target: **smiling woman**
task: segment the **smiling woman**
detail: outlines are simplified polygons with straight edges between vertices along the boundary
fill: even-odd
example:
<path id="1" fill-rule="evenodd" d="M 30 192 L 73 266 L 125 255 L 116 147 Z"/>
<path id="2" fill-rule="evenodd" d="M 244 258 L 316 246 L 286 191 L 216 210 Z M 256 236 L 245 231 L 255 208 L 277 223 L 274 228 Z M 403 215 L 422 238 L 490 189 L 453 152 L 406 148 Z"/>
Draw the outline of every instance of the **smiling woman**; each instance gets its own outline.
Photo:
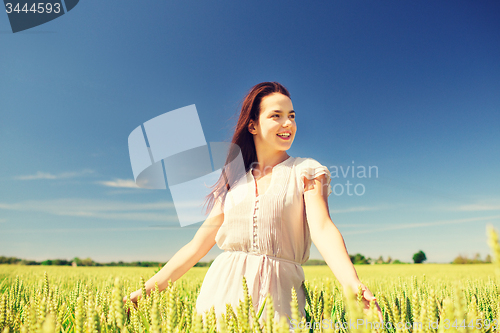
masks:
<path id="1" fill-rule="evenodd" d="M 342 236 L 330 219 L 327 199 L 332 191 L 330 184 L 331 176 L 327 168 L 311 158 L 291 157 L 285 152 L 292 146 L 297 130 L 295 114 L 288 90 L 278 82 L 264 82 L 253 87 L 245 98 L 232 141 L 240 150 L 229 151 L 224 172 L 207 199 L 209 215 L 192 240 L 185 246 L 154 276 L 146 284 L 146 293 L 150 293 L 157 280 L 160 290 L 165 289 L 169 280 L 175 281 L 185 273 L 216 244 L 225 251 L 214 260 L 207 273 L 197 299 L 196 310 L 206 319 L 207 312 L 214 306 L 218 325 L 229 304 L 236 309 L 245 296 L 241 281 L 245 278 L 256 314 L 264 303 L 267 309 L 260 319 L 262 325 L 269 313 L 278 321 L 291 316 L 292 289 L 295 289 L 300 313 L 305 318 L 305 292 L 302 286 L 305 279 L 302 265 L 308 260 L 311 243 L 314 242 L 327 263 L 344 288 L 351 288 L 354 293 L 361 287 L 365 306 L 375 297 L 360 281 L 347 253 Z M 243 157 L 246 174 L 233 174 L 230 163 L 240 151 Z M 138 290 L 130 296 L 136 302 L 142 291 Z M 269 304 L 269 295 L 274 305 Z"/>

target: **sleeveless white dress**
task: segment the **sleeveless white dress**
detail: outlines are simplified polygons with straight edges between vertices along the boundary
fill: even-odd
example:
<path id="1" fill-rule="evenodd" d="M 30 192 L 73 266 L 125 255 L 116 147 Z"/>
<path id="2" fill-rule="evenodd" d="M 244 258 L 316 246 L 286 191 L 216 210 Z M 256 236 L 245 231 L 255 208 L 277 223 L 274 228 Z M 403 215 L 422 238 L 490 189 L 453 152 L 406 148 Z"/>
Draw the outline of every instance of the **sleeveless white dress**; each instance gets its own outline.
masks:
<path id="1" fill-rule="evenodd" d="M 302 285 L 305 276 L 301 265 L 309 259 L 311 240 L 303 196 L 304 190 L 304 178 L 313 179 L 325 173 L 328 184 L 328 196 L 332 191 L 330 183 L 331 175 L 328 169 L 312 158 L 290 157 L 273 168 L 270 184 L 266 192 L 256 196 L 256 184 L 251 168 L 231 189 L 227 194 L 224 210 L 224 221 L 215 237 L 218 247 L 224 251 L 212 263 L 206 274 L 196 302 L 196 311 L 204 316 L 213 305 L 219 322 L 221 314 L 226 312 L 226 303 L 231 303 L 235 314 L 240 300 L 244 300 L 242 282 L 242 277 L 245 276 L 256 314 L 268 293 L 272 295 L 275 312 L 274 319 L 279 321 L 282 316 L 291 317 L 292 286 L 296 289 L 300 313 L 305 317 L 305 295 Z M 265 307 L 260 322 L 265 323 L 267 312 Z"/>

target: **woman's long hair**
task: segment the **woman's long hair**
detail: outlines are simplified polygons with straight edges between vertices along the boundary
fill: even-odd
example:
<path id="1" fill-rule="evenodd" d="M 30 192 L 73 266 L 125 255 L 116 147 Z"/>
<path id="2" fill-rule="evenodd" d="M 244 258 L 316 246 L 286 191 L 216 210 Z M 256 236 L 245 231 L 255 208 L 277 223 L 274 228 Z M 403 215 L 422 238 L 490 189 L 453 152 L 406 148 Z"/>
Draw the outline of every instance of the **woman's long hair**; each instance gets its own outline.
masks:
<path id="1" fill-rule="evenodd" d="M 244 163 L 245 175 L 254 162 L 258 162 L 255 145 L 252 134 L 248 131 L 248 126 L 251 120 L 258 124 L 261 102 L 264 97 L 274 93 L 280 93 L 290 98 L 289 92 L 284 86 L 277 82 L 262 82 L 252 87 L 244 98 L 240 114 L 235 129 L 222 173 L 218 181 L 212 186 L 213 190 L 206 198 L 205 203 L 208 201 L 208 205 L 205 214 L 211 211 L 217 199 L 221 198 L 223 208 L 227 193 L 237 180 L 239 180 L 243 175 L 237 172 L 242 169 L 230 164 L 241 152 Z"/>

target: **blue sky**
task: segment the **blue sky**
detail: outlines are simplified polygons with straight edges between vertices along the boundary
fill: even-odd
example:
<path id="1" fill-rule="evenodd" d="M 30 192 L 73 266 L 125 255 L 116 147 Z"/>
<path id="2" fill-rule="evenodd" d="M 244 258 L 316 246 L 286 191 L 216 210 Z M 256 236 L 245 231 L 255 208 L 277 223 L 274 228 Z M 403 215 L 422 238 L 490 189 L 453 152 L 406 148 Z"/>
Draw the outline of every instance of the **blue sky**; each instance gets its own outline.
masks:
<path id="1" fill-rule="evenodd" d="M 374 257 L 382 255 L 410 262 L 413 253 L 423 249 L 430 262 L 448 262 L 458 255 L 488 254 L 485 226 L 489 223 L 500 229 L 500 180 L 499 173 L 500 121 L 500 4 L 495 1 L 334 1 L 330 2 L 276 1 L 235 2 L 231 1 L 106 1 L 86 0 L 62 17 L 30 30 L 12 34 L 6 13 L 0 17 L 0 255 L 33 259 L 90 257 L 97 261 L 167 260 L 194 236 L 199 224 L 180 229 L 169 191 L 130 188 L 133 178 L 126 139 L 132 130 L 150 118 L 195 103 L 207 142 L 229 141 L 242 98 L 253 85 L 263 81 L 279 81 L 289 89 L 297 116 L 298 131 L 289 155 L 314 158 L 327 167 L 377 166 L 378 178 L 339 177 L 331 180 L 337 191 L 348 182 L 365 186 L 364 195 L 333 194 L 328 198 L 332 219 L 342 232 L 349 252 Z M 221 251 L 215 246 L 203 260 L 213 259 Z M 314 246 L 310 258 L 322 258 Z"/>

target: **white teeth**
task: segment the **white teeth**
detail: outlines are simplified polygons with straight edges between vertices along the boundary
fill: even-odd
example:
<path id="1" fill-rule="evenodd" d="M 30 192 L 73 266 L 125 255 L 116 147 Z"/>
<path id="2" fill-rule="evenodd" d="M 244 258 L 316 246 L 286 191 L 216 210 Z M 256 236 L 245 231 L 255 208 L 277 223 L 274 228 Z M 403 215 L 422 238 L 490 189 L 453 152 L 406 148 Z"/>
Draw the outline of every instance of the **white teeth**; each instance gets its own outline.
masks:
<path id="1" fill-rule="evenodd" d="M 284 137 L 288 137 L 291 135 L 289 133 L 285 133 L 283 134 L 278 134 L 276 135 Z"/>

